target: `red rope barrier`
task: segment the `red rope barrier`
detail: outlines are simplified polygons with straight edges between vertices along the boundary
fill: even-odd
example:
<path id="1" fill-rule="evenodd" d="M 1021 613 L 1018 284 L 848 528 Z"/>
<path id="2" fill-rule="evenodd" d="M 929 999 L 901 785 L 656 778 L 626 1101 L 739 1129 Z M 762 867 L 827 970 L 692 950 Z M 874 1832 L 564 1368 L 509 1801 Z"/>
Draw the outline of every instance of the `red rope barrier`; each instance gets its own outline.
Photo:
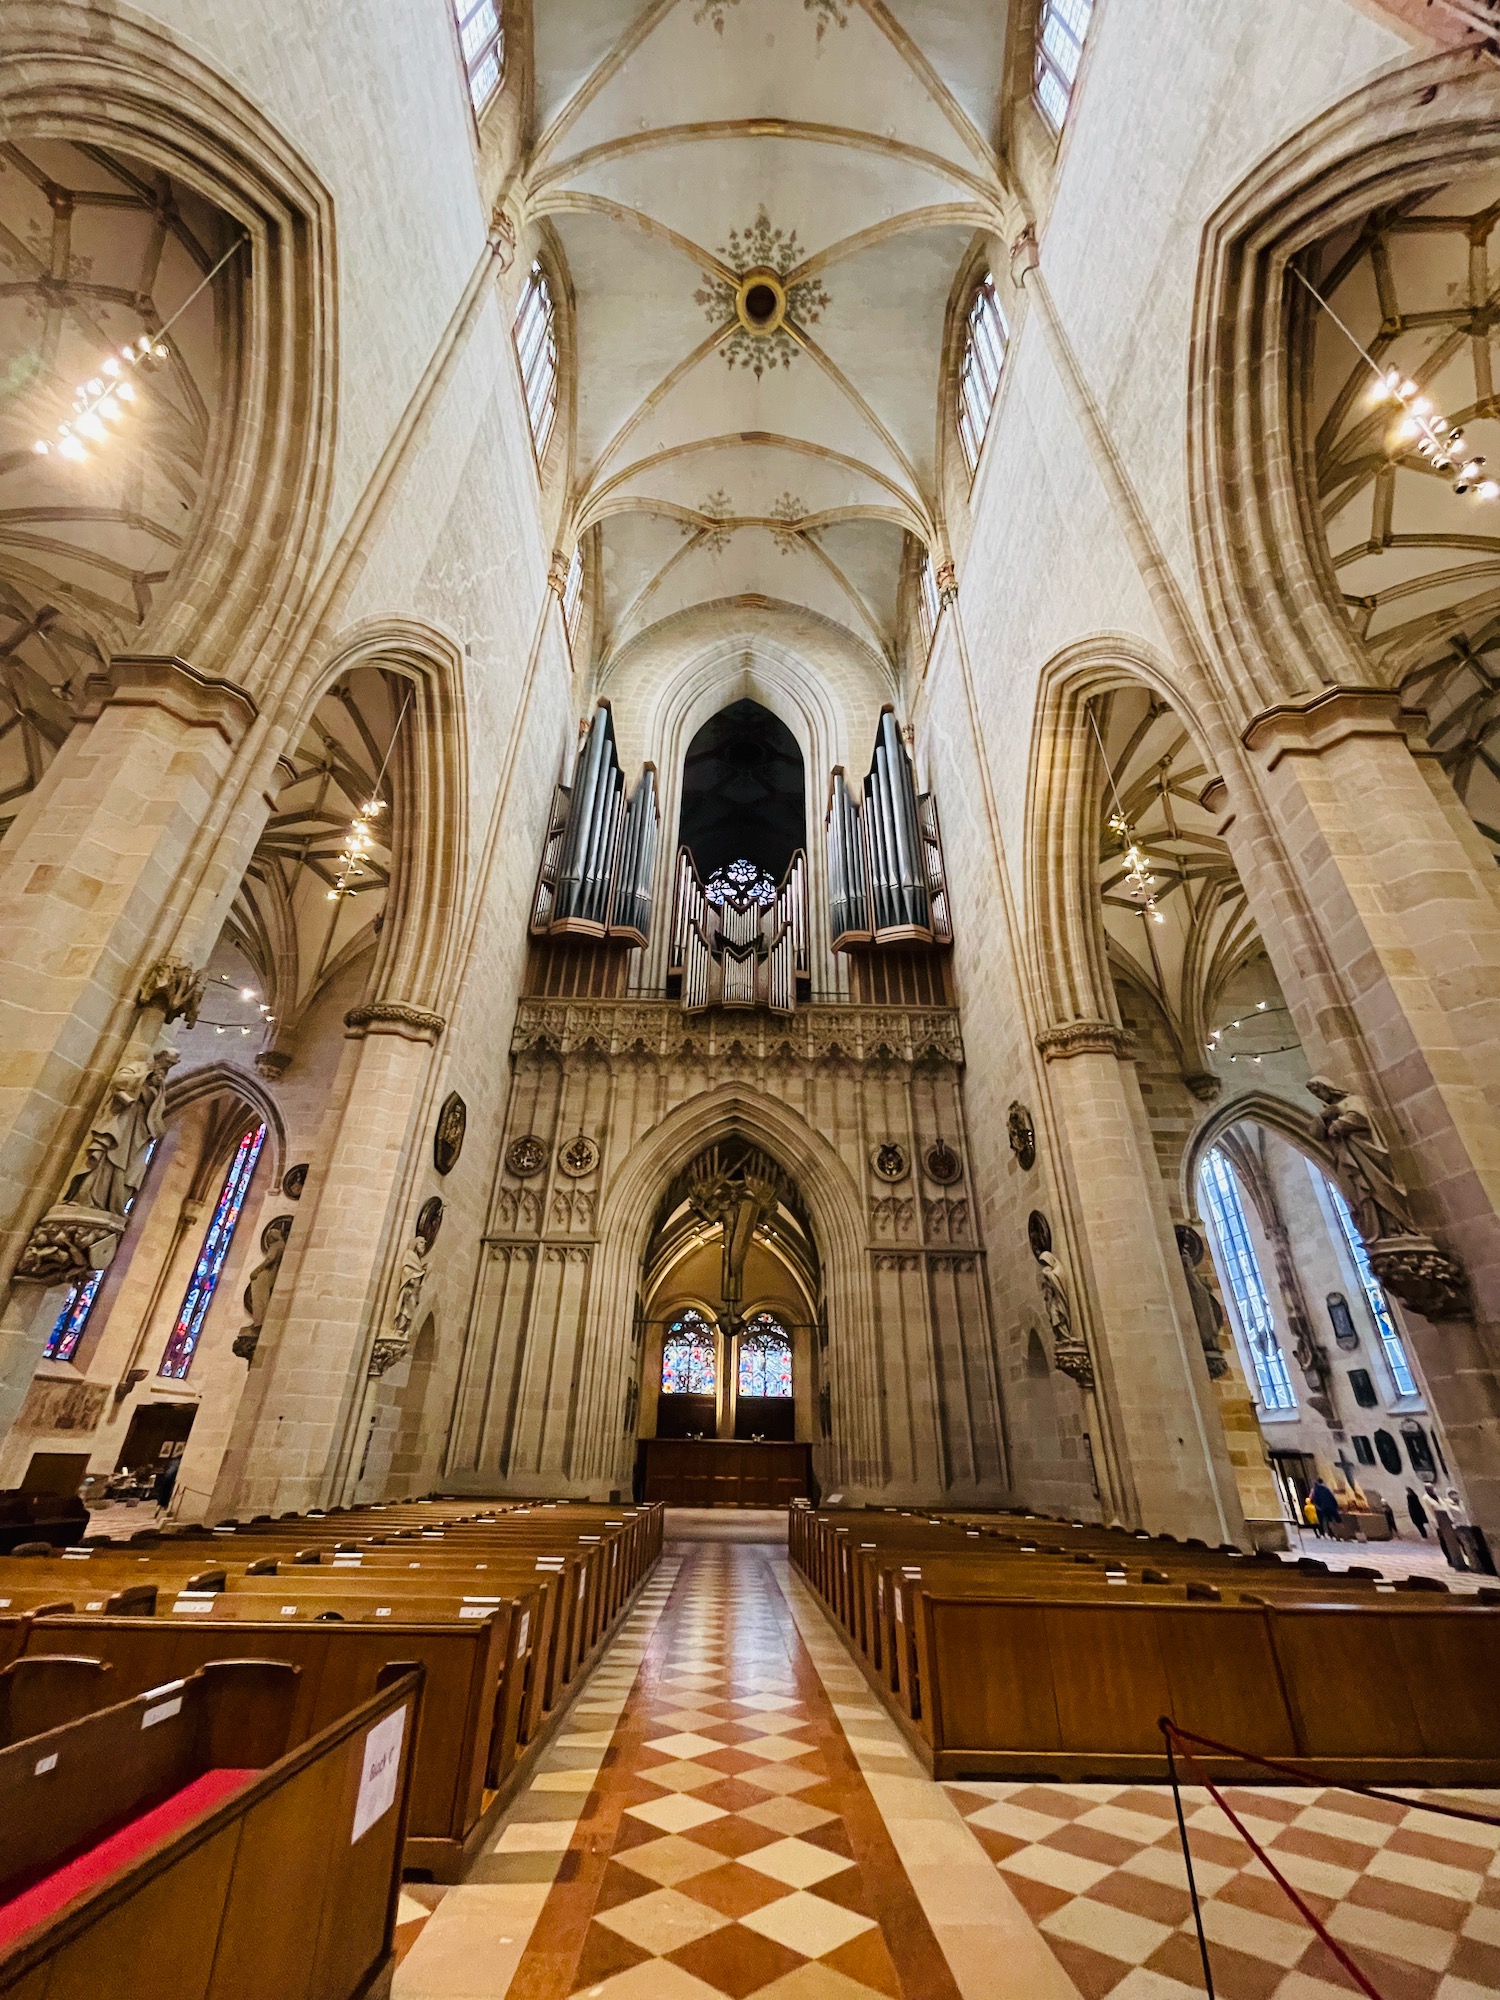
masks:
<path id="1" fill-rule="evenodd" d="M 1470 1809 L 1412 1799 L 1368 1785 L 1337 1780 L 1304 1766 L 1295 1766 L 1184 1730 L 1174 1723 L 1169 1723 L 1172 1732 L 1180 1741 L 1193 1743 L 1217 1753 L 1287 1775 L 1303 1785 L 1316 1784 L 1397 1805 L 1407 1810 L 1420 1810 L 1500 1829 L 1500 1820 Z"/>
<path id="2" fill-rule="evenodd" d="M 1187 1746 L 1189 1738 L 1165 1717 L 1160 1723 L 1164 1734 L 1180 1745 L 1185 1764 L 1200 1771 L 1200 1779 L 1215 1802 L 1234 1826 L 1246 1845 L 1292 1902 L 1309 1926 L 1369 2000 L 1383 2000 L 1378 1992 L 1270 1858 L 1229 1805 Z"/>

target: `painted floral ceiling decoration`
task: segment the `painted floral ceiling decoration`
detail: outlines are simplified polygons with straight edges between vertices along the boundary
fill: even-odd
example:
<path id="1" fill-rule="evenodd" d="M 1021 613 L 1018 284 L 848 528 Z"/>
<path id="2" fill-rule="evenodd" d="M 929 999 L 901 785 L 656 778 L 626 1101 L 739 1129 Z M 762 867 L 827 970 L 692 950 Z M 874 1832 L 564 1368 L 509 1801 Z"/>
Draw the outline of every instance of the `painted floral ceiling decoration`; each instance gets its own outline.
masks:
<path id="1" fill-rule="evenodd" d="M 816 325 L 833 300 L 817 279 L 796 276 L 803 257 L 796 230 L 774 229 L 764 205 L 745 231 L 730 230 L 728 244 L 718 251 L 731 273 L 741 279 L 753 271 L 770 271 L 787 280 L 784 319 L 770 331 L 753 331 L 739 320 L 739 286 L 712 272 L 703 273 L 704 283 L 693 295 L 712 325 L 733 329 L 720 349 L 728 366 L 749 367 L 758 379 L 768 367 L 789 367 L 801 344 L 795 328 Z"/>
<path id="2" fill-rule="evenodd" d="M 804 10 L 815 17 L 817 40 L 822 41 L 830 24 L 844 29 L 848 24 L 848 9 L 853 0 L 803 0 Z M 693 17 L 696 24 L 710 23 L 719 35 L 723 36 L 725 23 L 731 9 L 740 5 L 740 0 L 700 0 Z"/>
<path id="3" fill-rule="evenodd" d="M 938 543 L 940 468 L 938 411 L 951 300 L 960 271 L 986 241 L 1009 242 L 1019 213 L 1001 175 L 1007 0 L 956 29 L 948 0 L 551 0 L 533 10 L 535 81 L 529 151 L 515 198 L 522 227 L 547 227 L 574 291 L 571 480 L 558 539 L 566 545 L 592 533 L 600 583 L 590 634 L 602 685 L 637 639 L 701 624 L 824 629 L 860 650 L 888 699 L 902 646 L 899 589 L 914 544 Z"/>

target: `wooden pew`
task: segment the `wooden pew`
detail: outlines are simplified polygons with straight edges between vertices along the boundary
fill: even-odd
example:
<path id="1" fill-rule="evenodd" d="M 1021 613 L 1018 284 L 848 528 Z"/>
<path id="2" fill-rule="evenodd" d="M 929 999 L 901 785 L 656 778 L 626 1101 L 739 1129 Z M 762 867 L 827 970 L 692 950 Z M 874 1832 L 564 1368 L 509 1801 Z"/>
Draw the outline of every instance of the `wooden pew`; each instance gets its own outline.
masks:
<path id="1" fill-rule="evenodd" d="M 206 2000 L 368 2000 L 389 1989 L 406 1798 L 421 1676 L 404 1673 L 298 1748 L 281 1754 L 292 1712 L 295 1671 L 259 1662 L 219 1664 L 0 1753 L 0 1994 L 23 2000 Z"/>

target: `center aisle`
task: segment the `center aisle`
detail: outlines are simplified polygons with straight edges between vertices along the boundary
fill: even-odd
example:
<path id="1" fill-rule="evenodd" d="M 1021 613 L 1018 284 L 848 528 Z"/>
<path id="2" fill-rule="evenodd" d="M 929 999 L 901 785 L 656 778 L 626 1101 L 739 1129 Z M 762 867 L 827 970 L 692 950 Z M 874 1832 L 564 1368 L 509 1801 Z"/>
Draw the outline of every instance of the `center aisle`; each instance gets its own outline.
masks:
<path id="1" fill-rule="evenodd" d="M 1028 1997 L 1073 1996 L 1075 1992 L 945 1794 L 922 1775 L 788 1565 L 783 1546 L 733 1538 L 706 1524 L 707 1541 L 672 1541 L 662 1566 L 537 1775 L 465 1885 L 445 1893 L 397 1972 L 395 2000 L 713 2000 L 867 2000 L 965 2000 L 993 1994 L 1002 1961 Z M 676 1572 L 659 1614 L 649 1599 Z"/>

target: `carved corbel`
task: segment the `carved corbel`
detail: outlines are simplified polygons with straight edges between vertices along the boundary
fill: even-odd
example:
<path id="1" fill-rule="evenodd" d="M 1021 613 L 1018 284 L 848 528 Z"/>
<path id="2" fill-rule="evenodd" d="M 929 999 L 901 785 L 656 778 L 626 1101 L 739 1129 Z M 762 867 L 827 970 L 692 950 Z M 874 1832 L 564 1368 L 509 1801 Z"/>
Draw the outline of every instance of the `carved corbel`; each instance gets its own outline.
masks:
<path id="1" fill-rule="evenodd" d="M 170 1025 L 181 1018 L 189 1030 L 196 1026 L 206 984 L 206 971 L 194 969 L 188 961 L 175 956 L 163 956 L 153 963 L 137 989 L 137 1005 L 142 1009 L 160 1007 L 164 1014 L 164 1025 Z"/>

